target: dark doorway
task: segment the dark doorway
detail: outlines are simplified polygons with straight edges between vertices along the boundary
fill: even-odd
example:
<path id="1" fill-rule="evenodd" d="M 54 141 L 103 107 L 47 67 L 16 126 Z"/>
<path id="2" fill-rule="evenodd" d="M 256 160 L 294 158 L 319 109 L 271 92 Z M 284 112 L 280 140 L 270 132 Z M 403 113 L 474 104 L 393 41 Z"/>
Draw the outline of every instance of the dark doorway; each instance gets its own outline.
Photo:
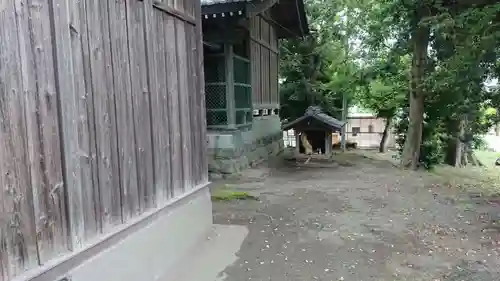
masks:
<path id="1" fill-rule="evenodd" d="M 315 130 L 313 131 L 306 131 L 305 133 L 309 142 L 311 145 L 313 149 L 313 153 L 318 153 L 316 152 L 321 151 L 321 155 L 325 153 L 325 146 L 326 132 L 324 131 Z M 301 153 L 305 153 L 305 149 L 302 144 L 299 137 L 300 144 L 299 149 L 300 154 Z"/>

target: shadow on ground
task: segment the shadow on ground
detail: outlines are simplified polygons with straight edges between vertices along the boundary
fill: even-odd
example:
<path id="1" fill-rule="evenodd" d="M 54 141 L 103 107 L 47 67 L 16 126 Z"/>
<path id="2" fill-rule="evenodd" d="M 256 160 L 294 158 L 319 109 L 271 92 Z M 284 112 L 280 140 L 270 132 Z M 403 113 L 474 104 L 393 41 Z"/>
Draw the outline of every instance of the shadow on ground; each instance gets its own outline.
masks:
<path id="1" fill-rule="evenodd" d="M 444 187 L 433 178 L 424 173 L 401 171 L 388 162 L 375 160 L 357 155 L 350 155 L 328 161 L 317 161 L 308 166 L 281 158 L 274 159 L 265 165 L 249 170 L 240 178 L 224 182 L 234 189 L 248 192 L 259 197 L 260 201 L 246 200 L 242 201 L 214 202 L 214 219 L 217 224 L 247 225 L 249 233 L 238 254 L 238 260 L 222 273 L 227 281 L 256 280 L 354 280 L 358 281 L 401 280 L 487 281 L 500 280 L 499 232 L 500 206 L 493 199 L 473 196 L 457 189 Z"/>

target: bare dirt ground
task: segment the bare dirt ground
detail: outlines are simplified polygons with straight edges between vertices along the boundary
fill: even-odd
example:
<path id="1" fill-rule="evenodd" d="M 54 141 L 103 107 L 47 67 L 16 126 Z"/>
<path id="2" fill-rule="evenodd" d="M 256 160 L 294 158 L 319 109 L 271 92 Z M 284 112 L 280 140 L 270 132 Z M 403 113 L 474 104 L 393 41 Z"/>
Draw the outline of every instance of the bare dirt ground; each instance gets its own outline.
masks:
<path id="1" fill-rule="evenodd" d="M 228 281 L 259 280 L 320 280 L 391 281 L 396 280 L 487 281 L 500 280 L 500 226 L 496 225 L 500 218 L 500 200 L 495 197 L 481 197 L 476 194 L 439 184 L 438 180 L 427 173 L 408 172 L 395 169 L 389 162 L 369 159 L 356 155 L 351 155 L 341 161 L 325 164 L 311 163 L 310 167 L 300 167 L 277 160 L 258 168 L 250 170 L 239 179 L 227 183 L 232 189 L 247 191 L 259 197 L 259 201 L 249 200 L 222 202 L 214 202 L 214 223 L 245 225 L 249 228 L 249 233 L 238 254 L 238 260 L 220 274 Z"/>

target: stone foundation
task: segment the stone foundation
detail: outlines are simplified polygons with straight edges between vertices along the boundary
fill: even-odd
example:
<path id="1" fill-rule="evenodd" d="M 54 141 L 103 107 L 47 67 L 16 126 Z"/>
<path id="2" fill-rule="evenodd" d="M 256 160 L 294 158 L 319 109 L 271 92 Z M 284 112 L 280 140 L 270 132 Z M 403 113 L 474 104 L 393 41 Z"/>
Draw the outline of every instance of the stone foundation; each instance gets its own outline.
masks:
<path id="1" fill-rule="evenodd" d="M 219 174 L 225 175 L 236 174 L 247 168 L 255 165 L 263 161 L 267 160 L 270 156 L 274 156 L 283 151 L 284 148 L 281 131 L 279 134 L 275 134 L 267 137 L 261 138 L 251 143 L 244 144 L 242 147 L 236 148 L 208 148 L 209 166 L 209 173 L 213 176 Z"/>

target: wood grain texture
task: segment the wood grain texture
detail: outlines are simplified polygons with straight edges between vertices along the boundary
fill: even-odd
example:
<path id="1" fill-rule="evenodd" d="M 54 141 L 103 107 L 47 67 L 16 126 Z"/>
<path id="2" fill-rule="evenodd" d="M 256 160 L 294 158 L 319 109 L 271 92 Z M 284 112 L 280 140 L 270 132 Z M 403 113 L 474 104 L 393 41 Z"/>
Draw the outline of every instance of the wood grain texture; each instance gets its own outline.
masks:
<path id="1" fill-rule="evenodd" d="M 197 51 L 195 37 L 195 27 L 186 24 L 185 37 L 186 35 L 186 50 L 187 68 L 188 90 L 188 101 L 190 117 L 191 138 L 190 141 L 190 172 L 189 178 L 191 179 L 191 184 L 190 188 L 195 186 L 199 182 L 198 176 L 201 172 L 199 169 L 199 155 L 198 151 L 200 146 L 199 143 L 199 134 L 200 130 L 198 126 L 200 122 L 199 117 L 199 100 L 196 95 L 199 82 L 197 79 L 197 74 L 195 62 L 197 55 Z"/>
<path id="2" fill-rule="evenodd" d="M 66 203 L 62 172 L 62 160 L 58 118 L 58 110 L 55 74 L 54 69 L 53 47 L 51 37 L 50 7 L 48 1 L 40 1 L 35 9 L 32 5 L 21 6 L 19 10 L 19 34 L 25 35 L 20 46 L 23 69 L 23 86 L 25 95 L 29 167 L 31 174 L 31 187 L 33 195 L 33 210 L 35 219 L 39 260 L 42 264 L 55 256 L 68 250 L 66 211 Z"/>
<path id="3" fill-rule="evenodd" d="M 91 81 L 94 110 L 94 117 L 96 145 L 96 157 L 98 185 L 97 196 L 98 200 L 96 208 L 99 219 L 100 227 L 102 232 L 106 232 L 115 225 L 121 223 L 121 209 L 112 208 L 113 197 L 120 202 L 119 192 L 120 184 L 120 177 L 118 159 L 118 151 L 115 97 L 113 85 L 113 70 L 111 66 L 111 53 L 110 34 L 108 20 L 108 9 L 106 1 L 92 0 L 86 0 L 86 6 L 88 30 L 88 37 Z M 116 194 L 118 189 L 118 197 Z"/>
<path id="4" fill-rule="evenodd" d="M 117 1 L 108 1 L 112 60 L 114 88 L 116 107 L 116 114 L 118 138 L 120 178 L 120 189 L 114 188 L 111 195 L 111 207 L 114 213 L 121 209 L 122 215 L 122 220 L 126 221 L 139 212 L 139 204 L 137 166 L 137 157 L 135 127 L 134 119 L 135 115 L 133 104 L 130 73 L 130 63 L 126 8 L 124 0 Z"/>
<path id="5" fill-rule="evenodd" d="M 257 16 L 250 19 L 250 40 L 252 64 L 251 68 L 252 78 L 252 100 L 255 108 L 264 107 L 271 107 L 275 108 L 279 106 L 278 77 L 279 68 L 278 51 L 278 43 L 274 27 L 261 17 Z"/>
<path id="6" fill-rule="evenodd" d="M 191 175 L 191 131 L 190 120 L 192 112 L 189 109 L 189 96 L 188 75 L 189 77 L 188 69 L 187 48 L 186 44 L 185 27 L 186 23 L 175 19 L 176 31 L 176 40 L 177 46 L 176 50 L 177 56 L 177 70 L 179 85 L 178 89 L 179 103 L 179 112 L 181 133 L 182 159 L 182 176 L 183 180 L 182 185 L 183 191 L 192 186 Z"/>
<path id="7" fill-rule="evenodd" d="M 38 262 L 35 224 L 32 206 L 33 202 L 30 177 L 28 166 L 27 144 L 25 111 L 26 111 L 22 77 L 23 73 L 22 64 L 26 63 L 20 59 L 23 54 L 20 47 L 25 44 L 26 34 L 21 34 L 21 39 L 18 33 L 17 26 L 19 18 L 16 18 L 16 14 L 20 16 L 20 7 L 10 0 L 2 3 L 0 11 L 0 66 L 0 160 L 0 186 L 2 187 L 0 197 L 0 255 L 1 273 L 7 280 L 18 275 L 27 269 L 36 266 Z"/>
<path id="8" fill-rule="evenodd" d="M 194 15 L 197 20 L 195 36 L 197 57 L 196 55 L 196 68 L 198 87 L 196 90 L 197 99 L 199 100 L 200 128 L 199 127 L 200 141 L 200 150 L 199 159 L 201 159 L 200 164 L 200 168 L 201 172 L 200 177 L 201 181 L 200 184 L 208 183 L 208 158 L 207 149 L 208 149 L 206 112 L 205 105 L 205 85 L 204 74 L 203 37 L 201 7 L 200 1 L 193 1 L 194 9 Z"/>
<path id="9" fill-rule="evenodd" d="M 186 0 L 173 0 L 173 6 L 174 10 L 177 10 L 183 12 L 185 11 L 184 5 L 184 1 Z"/>
<path id="10" fill-rule="evenodd" d="M 85 45 L 85 52 L 88 52 L 88 41 L 86 37 L 84 42 L 82 37 L 87 35 L 86 15 L 85 14 L 86 9 L 84 1 L 72 0 L 68 0 L 69 19 L 71 42 L 72 61 L 74 93 L 77 106 L 77 121 L 76 125 L 78 132 L 78 141 L 79 147 L 77 156 L 79 160 L 80 168 L 81 191 L 79 194 L 78 202 L 81 209 L 78 213 L 83 224 L 83 235 L 81 243 L 94 237 L 98 234 L 100 229 L 97 220 L 96 206 L 94 186 L 95 178 L 94 173 L 96 172 L 95 163 L 93 155 L 95 148 L 95 142 L 93 120 L 93 114 L 88 109 L 93 106 L 88 100 L 88 93 L 87 89 L 91 87 L 86 81 L 90 78 L 87 68 L 89 67 L 88 54 L 85 57 L 88 61 L 84 61 L 84 43 Z M 72 204 L 69 208 L 75 208 Z"/>
<path id="11" fill-rule="evenodd" d="M 145 44 L 145 55 L 147 86 L 150 97 L 151 111 L 151 117 L 152 157 L 152 171 L 153 179 L 146 202 L 149 207 L 155 207 L 158 203 L 158 195 L 166 184 L 165 175 L 167 172 L 164 163 L 166 163 L 163 153 L 163 147 L 165 147 L 164 136 L 168 136 L 168 132 L 165 131 L 164 123 L 168 123 L 163 118 L 163 113 L 162 109 L 163 101 L 162 97 L 160 93 L 158 74 L 158 65 L 164 66 L 164 56 L 158 56 L 159 49 L 158 41 L 163 42 L 163 39 L 158 40 L 157 31 L 157 21 L 155 15 L 155 11 L 152 0 L 145 0 L 143 9 L 144 21 L 143 27 Z M 158 58 L 163 58 L 163 62 L 157 62 Z"/>
<path id="12" fill-rule="evenodd" d="M 73 249 L 83 247 L 84 235 L 83 210 L 82 201 L 82 186 L 80 142 L 78 135 L 78 121 L 79 117 L 78 98 L 78 94 L 75 90 L 72 54 L 71 37 L 68 2 L 54 3 L 56 2 L 49 2 L 51 7 L 53 44 L 54 45 L 55 65 L 56 88 L 59 105 L 60 117 L 60 125 L 62 137 L 64 167 L 63 172 L 67 198 L 69 207 L 70 226 L 69 227 L 71 236 L 70 241 Z"/>
<path id="13" fill-rule="evenodd" d="M 86 243 L 110 231 L 116 226 L 183 193 L 197 184 L 207 182 L 206 130 L 201 19 L 201 7 L 199 1 L 181 0 L 165 1 L 170 9 L 156 9 L 152 0 L 136 1 L 66 0 L 4 0 L 0 6 L 0 114 L 0 212 L 0 281 L 9 280 L 68 251 L 78 251 Z"/>
<path id="14" fill-rule="evenodd" d="M 165 24 L 165 49 L 167 72 L 167 88 L 169 100 L 169 117 L 171 133 L 170 135 L 172 172 L 172 196 L 176 196 L 184 192 L 183 185 L 184 182 L 182 169 L 182 145 L 180 121 L 180 108 L 179 91 L 177 55 L 177 48 L 176 41 L 171 39 L 176 38 L 176 30 L 175 19 L 167 14 L 163 14 L 163 20 Z"/>
<path id="15" fill-rule="evenodd" d="M 73 25 L 78 28 L 77 33 L 79 39 L 74 39 L 75 46 L 73 48 L 81 57 L 81 62 L 82 72 L 77 80 L 83 78 L 84 82 L 84 86 L 79 105 L 80 113 L 80 125 L 84 133 L 86 125 L 89 135 L 82 134 L 81 146 L 85 149 L 85 159 L 81 159 L 87 161 L 90 168 L 87 175 L 90 174 L 91 179 L 88 179 L 88 183 L 83 185 L 82 197 L 84 209 L 85 236 L 85 240 L 88 241 L 94 238 L 102 232 L 102 226 L 100 212 L 99 188 L 97 146 L 97 136 L 95 120 L 95 108 L 92 78 L 92 69 L 89 34 L 89 24 L 87 20 L 88 9 L 88 5 L 87 1 L 71 1 L 72 18 L 75 22 Z M 78 40 L 79 41 L 81 52 L 76 51 Z M 74 59 L 78 62 L 78 57 Z"/>
<path id="16" fill-rule="evenodd" d="M 138 203 L 134 206 L 133 215 L 141 213 L 152 205 L 153 197 L 154 180 L 153 175 L 153 142 L 152 138 L 151 109 L 150 101 L 151 95 L 150 89 L 148 84 L 147 71 L 146 43 L 144 31 L 145 27 L 144 16 L 144 3 L 139 1 L 126 1 L 129 57 L 131 88 L 135 134 L 136 141 L 135 145 L 137 166 L 137 195 Z"/>
<path id="17" fill-rule="evenodd" d="M 152 97 L 153 122 L 155 130 L 153 133 L 154 138 L 155 160 L 155 172 L 157 176 L 157 202 L 162 203 L 172 197 L 172 174 L 171 170 L 173 165 L 171 157 L 170 136 L 172 133 L 170 129 L 171 122 L 169 112 L 169 95 L 167 83 L 167 70 L 165 36 L 166 33 L 165 28 L 166 23 L 162 12 L 155 10 L 152 17 L 155 37 L 154 35 L 152 39 L 152 44 L 153 52 L 149 57 L 150 67 L 154 66 L 153 70 L 150 77 L 153 89 Z"/>

